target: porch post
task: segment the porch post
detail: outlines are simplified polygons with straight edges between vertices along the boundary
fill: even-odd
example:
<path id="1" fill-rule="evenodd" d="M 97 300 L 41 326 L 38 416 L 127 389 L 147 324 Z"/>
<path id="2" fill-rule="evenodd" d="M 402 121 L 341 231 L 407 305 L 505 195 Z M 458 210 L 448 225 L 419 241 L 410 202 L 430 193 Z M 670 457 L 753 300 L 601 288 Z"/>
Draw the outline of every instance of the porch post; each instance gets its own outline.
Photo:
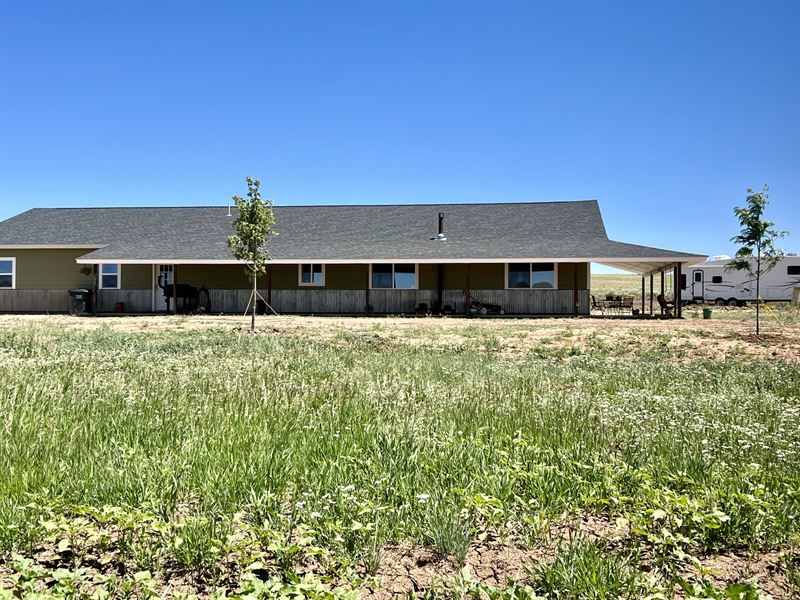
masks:
<path id="1" fill-rule="evenodd" d="M 365 310 L 364 308 L 366 314 L 371 314 L 370 305 L 370 266 L 371 265 L 367 264 L 366 274 L 365 301 Z"/>
<path id="2" fill-rule="evenodd" d="M 654 275 L 651 271 L 649 278 L 650 295 L 649 302 L 649 311 L 651 318 L 653 315 L 653 309 L 654 305 L 653 302 L 654 300 L 653 295 L 654 279 Z"/>
<path id="3" fill-rule="evenodd" d="M 470 265 L 468 262 L 466 265 L 465 287 L 464 292 L 464 307 L 465 315 L 468 316 L 470 315 L 470 299 L 471 295 L 470 288 Z"/>
<path id="4" fill-rule="evenodd" d="M 677 276 L 676 279 L 676 288 L 677 292 L 676 294 L 675 301 L 676 313 L 678 318 L 682 318 L 682 298 L 681 300 L 682 292 L 682 267 L 681 263 L 676 263 Z"/>
<path id="5" fill-rule="evenodd" d="M 672 284 L 673 290 L 673 315 L 677 317 L 677 313 L 678 289 L 679 285 L 678 278 L 678 263 L 673 263 L 673 280 Z"/>
<path id="6" fill-rule="evenodd" d="M 579 307 L 578 284 L 578 263 L 573 263 L 573 306 L 574 314 L 577 316 L 579 312 Z"/>
<path id="7" fill-rule="evenodd" d="M 177 265 L 173 265 L 173 313 L 177 315 Z"/>
<path id="8" fill-rule="evenodd" d="M 660 270 L 660 294 L 663 300 L 664 299 L 665 285 L 665 278 L 663 266 Z M 664 311 L 663 306 L 660 305 L 660 313 L 663 317 Z"/>
<path id="9" fill-rule="evenodd" d="M 443 284 L 444 264 L 440 262 L 437 266 L 437 298 L 436 311 L 441 314 L 442 310 L 443 300 Z"/>
<path id="10" fill-rule="evenodd" d="M 645 311 L 645 300 L 646 296 L 645 283 L 645 277 L 646 276 L 642 275 L 641 282 L 641 314 L 644 315 Z"/>
<path id="11" fill-rule="evenodd" d="M 98 311 L 99 297 L 98 299 L 99 279 L 99 268 L 97 264 L 93 264 L 93 285 L 92 308 L 92 312 L 97 313 Z"/>
<path id="12" fill-rule="evenodd" d="M 267 302 L 272 310 L 272 265 L 269 265 L 267 272 L 268 285 L 267 296 Z"/>

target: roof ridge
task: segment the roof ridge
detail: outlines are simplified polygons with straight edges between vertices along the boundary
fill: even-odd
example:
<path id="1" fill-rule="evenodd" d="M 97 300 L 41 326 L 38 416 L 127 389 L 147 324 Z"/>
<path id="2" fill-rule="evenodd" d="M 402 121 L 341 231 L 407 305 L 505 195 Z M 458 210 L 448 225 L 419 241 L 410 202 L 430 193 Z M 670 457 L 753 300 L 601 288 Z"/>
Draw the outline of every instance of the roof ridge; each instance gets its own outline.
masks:
<path id="1" fill-rule="evenodd" d="M 579 200 L 525 201 L 477 202 L 463 202 L 459 203 L 447 202 L 402 203 L 328 204 L 276 204 L 275 208 L 345 208 L 378 207 L 382 208 L 395 207 L 456 206 L 511 206 L 561 204 L 597 203 L 598 199 L 581 199 Z M 221 204 L 219 205 L 164 205 L 142 206 L 110 206 L 34 207 L 23 212 L 38 211 L 102 210 L 183 209 L 201 208 L 214 209 L 227 209 L 228 205 Z"/>

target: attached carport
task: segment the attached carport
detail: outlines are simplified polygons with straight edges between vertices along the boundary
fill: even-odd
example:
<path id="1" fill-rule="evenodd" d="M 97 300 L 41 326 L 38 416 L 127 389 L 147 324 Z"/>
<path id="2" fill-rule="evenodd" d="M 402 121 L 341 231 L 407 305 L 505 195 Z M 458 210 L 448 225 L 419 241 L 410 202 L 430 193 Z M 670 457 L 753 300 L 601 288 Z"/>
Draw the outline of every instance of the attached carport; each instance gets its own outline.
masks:
<path id="1" fill-rule="evenodd" d="M 688 253 L 683 253 L 608 240 L 607 256 L 592 258 L 591 262 L 615 268 L 639 275 L 641 280 L 640 314 L 653 316 L 657 314 L 661 316 L 665 315 L 664 307 L 656 300 L 659 295 L 667 301 L 671 298 L 674 304 L 673 315 L 680 318 L 682 313 L 681 291 L 683 287 L 684 269 L 688 266 L 706 260 L 706 256 Z M 658 287 L 656 291 L 656 276 L 658 276 Z"/>

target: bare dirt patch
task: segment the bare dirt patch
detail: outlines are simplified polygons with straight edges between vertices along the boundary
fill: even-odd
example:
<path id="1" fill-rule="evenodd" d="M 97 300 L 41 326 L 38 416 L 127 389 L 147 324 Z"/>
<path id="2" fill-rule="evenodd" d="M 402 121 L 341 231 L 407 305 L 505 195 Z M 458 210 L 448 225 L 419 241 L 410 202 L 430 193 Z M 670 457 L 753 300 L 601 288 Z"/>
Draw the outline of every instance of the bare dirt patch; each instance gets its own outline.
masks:
<path id="1" fill-rule="evenodd" d="M 421 592 L 457 575 L 463 568 L 451 559 L 442 557 L 432 549 L 421 547 L 395 546 L 384 549 L 381 565 L 374 577 L 380 585 L 364 587 L 360 592 L 362 598 L 388 598 Z M 472 544 L 467 555 L 464 567 L 472 579 L 478 582 L 498 587 L 513 582 L 524 582 L 527 578 L 527 567 L 534 561 L 542 559 L 540 553 L 535 550 L 528 550 L 509 544 Z"/>
<path id="2" fill-rule="evenodd" d="M 738 581 L 746 581 L 756 577 L 761 590 L 776 599 L 788 599 L 793 597 L 793 592 L 787 577 L 780 552 L 771 552 L 754 557 L 729 553 L 706 558 L 701 561 L 704 567 L 710 574 L 709 578 L 716 584 L 722 587 L 729 582 Z"/>

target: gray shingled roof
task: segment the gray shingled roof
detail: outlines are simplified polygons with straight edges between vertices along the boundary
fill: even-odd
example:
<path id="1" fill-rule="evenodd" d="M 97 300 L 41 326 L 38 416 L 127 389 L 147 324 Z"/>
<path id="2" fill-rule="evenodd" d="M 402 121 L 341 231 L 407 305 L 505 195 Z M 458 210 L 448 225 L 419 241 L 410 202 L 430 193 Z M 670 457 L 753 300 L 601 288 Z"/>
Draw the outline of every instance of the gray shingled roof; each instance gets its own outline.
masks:
<path id="1" fill-rule="evenodd" d="M 270 253 L 275 260 L 364 260 L 403 259 L 434 260 L 532 258 L 686 258 L 699 255 L 617 242 L 608 239 L 596 200 L 567 202 L 472 204 L 304 206 L 275 207 L 275 230 L 280 234 L 270 241 Z M 89 208 L 33 209 L 0 223 L 0 246 L 23 245 L 78 245 L 99 247 L 96 251 L 87 250 L 86 259 L 101 260 L 179 261 L 184 260 L 228 260 L 232 258 L 225 240 L 233 231 L 226 207 L 138 207 L 134 208 Z M 446 242 L 432 241 L 437 232 L 439 212 L 443 212 Z"/>

